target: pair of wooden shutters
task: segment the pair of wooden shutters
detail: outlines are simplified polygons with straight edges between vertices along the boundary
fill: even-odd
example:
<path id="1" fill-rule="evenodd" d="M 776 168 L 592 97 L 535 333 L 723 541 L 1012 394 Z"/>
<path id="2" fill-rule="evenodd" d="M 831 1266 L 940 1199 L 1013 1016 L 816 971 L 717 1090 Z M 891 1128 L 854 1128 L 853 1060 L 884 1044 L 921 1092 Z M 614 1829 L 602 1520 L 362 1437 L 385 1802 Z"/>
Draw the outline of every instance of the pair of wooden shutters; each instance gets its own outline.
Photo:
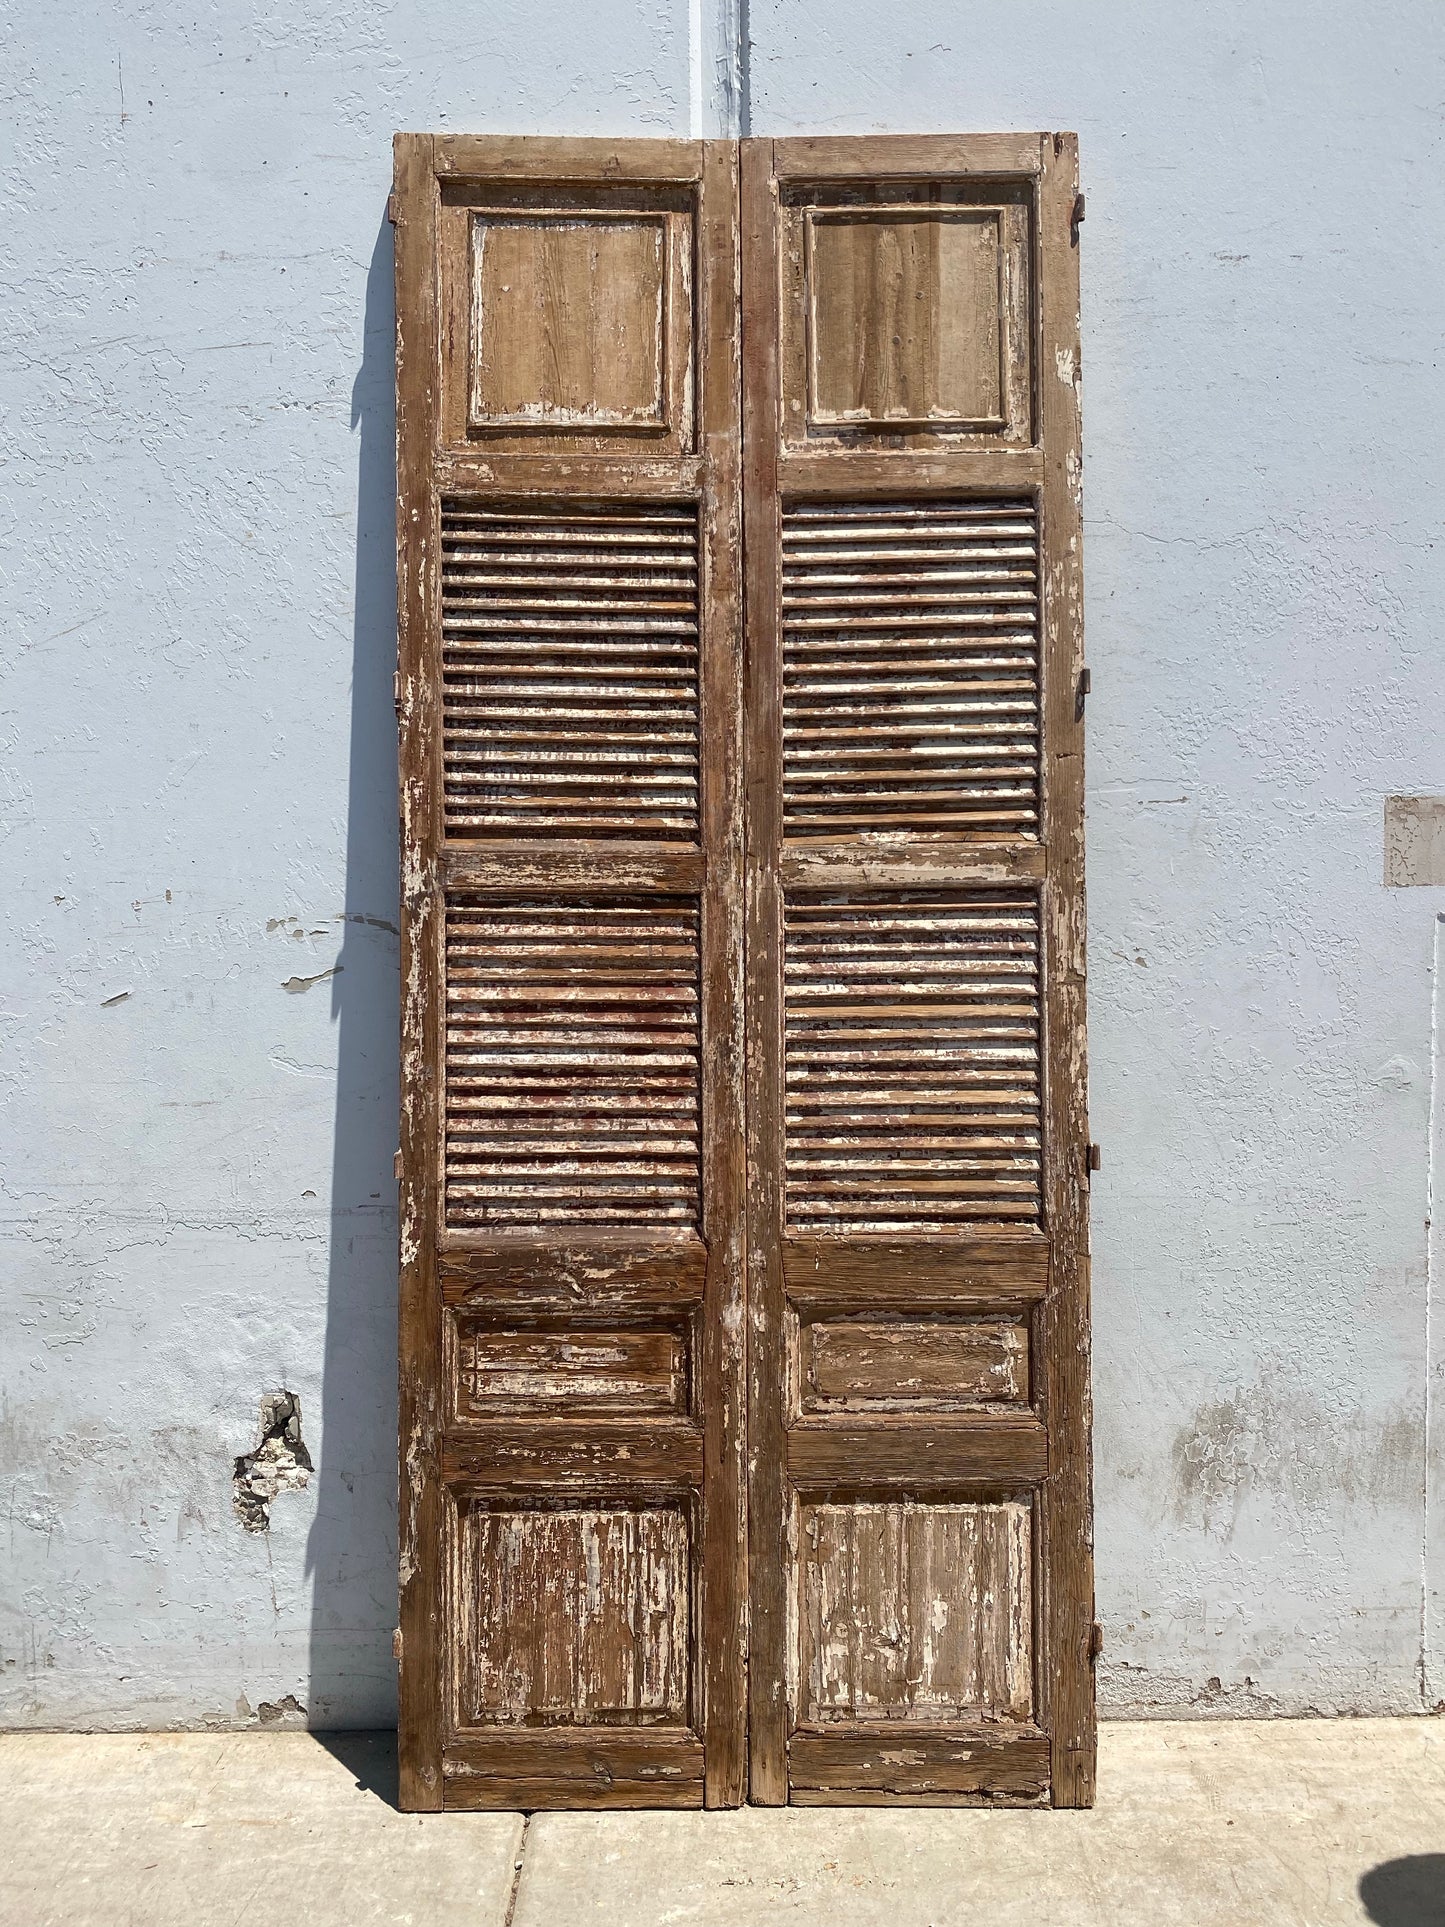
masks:
<path id="1" fill-rule="evenodd" d="M 396 165 L 403 975 L 400 1737 L 403 1803 L 412 1808 L 1091 1800 L 1094 1743 L 1088 1415 L 1076 155 L 1069 135 L 689 143 L 398 136 Z"/>

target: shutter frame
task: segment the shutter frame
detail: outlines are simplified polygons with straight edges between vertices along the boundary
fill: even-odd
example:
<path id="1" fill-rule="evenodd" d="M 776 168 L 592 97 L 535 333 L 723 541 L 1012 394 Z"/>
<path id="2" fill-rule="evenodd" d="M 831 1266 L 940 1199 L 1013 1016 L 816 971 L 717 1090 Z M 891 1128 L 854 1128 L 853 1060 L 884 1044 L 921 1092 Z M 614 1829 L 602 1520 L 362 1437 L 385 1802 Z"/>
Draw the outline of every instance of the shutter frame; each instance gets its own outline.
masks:
<path id="1" fill-rule="evenodd" d="M 748 960 L 750 1214 L 751 1797 L 757 1802 L 1006 1800 L 1086 1806 L 1093 1798 L 1094 1708 L 1087 1639 L 1093 1611 L 1089 1464 L 1086 1054 L 1083 1005 L 1082 718 L 1075 700 L 1082 666 L 1079 480 L 1076 145 L 1070 134 L 743 142 L 745 504 L 747 536 L 749 843 Z M 1044 1036 L 1035 1062 L 1043 1096 L 1042 1228 L 1015 1234 L 983 1221 L 962 1238 L 901 1238 L 897 1226 L 829 1236 L 826 1224 L 785 1228 L 784 905 L 816 900 L 866 913 L 919 892 L 978 892 L 1000 885 L 1038 904 Z M 858 809 L 843 835 L 785 836 L 781 527 L 791 504 L 998 502 L 1026 495 L 1040 516 L 1037 695 L 1042 731 L 1039 834 L 957 834 L 920 820 L 895 834 L 872 834 Z M 1016 1719 L 1004 1752 L 992 1721 L 968 1777 L 943 1771 L 927 1727 L 893 1726 L 921 1762 L 909 1777 L 870 1754 L 865 1728 L 809 1728 L 797 1628 L 812 1584 L 805 1551 L 808 1511 L 830 1492 L 853 1492 L 864 1510 L 909 1489 L 921 1496 L 915 1527 L 972 1489 L 984 1497 L 1029 1490 L 1032 1583 L 1017 1600 L 1033 1650 L 1032 1719 Z M 1005 199 L 1023 195 L 1030 220 L 1027 261 L 1029 295 L 1030 433 L 1009 440 L 1008 409 L 989 423 L 955 417 L 935 427 L 909 395 L 906 367 L 872 378 L 887 417 L 852 423 L 824 411 L 811 424 L 796 343 L 822 297 L 788 256 L 811 207 L 855 208 L 877 229 L 891 212 Z M 930 1317 L 1005 1313 L 1032 1326 L 1032 1417 L 965 1413 L 806 1411 L 795 1401 L 816 1321 L 877 1312 L 927 1336 Z M 900 1012 L 868 1004 L 849 1041 L 895 1053 Z M 843 1146 L 888 1142 L 859 1112 L 838 1140 Z M 926 1048 L 911 991 L 900 1022 Z M 834 1531 L 830 1584 L 845 1584 Z M 914 323 L 891 340 L 906 359 Z M 877 264 L 883 243 L 853 253 Z M 872 351 L 850 333 L 849 353 Z"/>
<path id="2" fill-rule="evenodd" d="M 406 135 L 396 138 L 398 413 L 399 734 L 402 779 L 401 1798 L 406 1807 L 737 1804 L 744 1791 L 741 994 L 742 931 L 736 151 L 729 143 L 570 141 Z M 656 623 L 626 616 L 638 515 L 650 502 L 686 505 L 697 529 L 697 816 L 598 815 L 605 784 L 569 782 L 545 715 L 573 680 L 646 660 Z M 669 1157 L 652 1137 L 612 1156 L 606 1119 L 686 1059 L 700 1091 L 698 1189 L 680 1175 L 694 1153 Z M 613 307 L 657 305 L 657 327 L 626 325 L 610 346 L 603 404 L 588 404 L 588 277 L 610 272 Z M 573 704 L 575 740 L 621 768 L 632 758 L 626 675 L 605 701 Z M 516 335 L 528 317 L 507 308 L 514 284 L 527 287 L 552 355 L 480 367 L 485 325 Z M 555 1583 L 479 1615 L 478 1573 L 506 1548 Z M 455 700 L 443 714 L 442 506 L 468 559 L 450 572 Z M 612 529 L 612 563 L 570 594 L 582 519 Z M 565 1597 L 595 1553 L 602 1588 L 587 1647 Z M 600 1048 L 622 1081 L 595 1103 L 556 1101 L 567 1079 L 591 1078 Z M 539 270 L 484 279 L 479 251 L 504 228 L 508 262 L 533 252 Z M 666 236 L 662 278 L 620 276 L 606 263 L 646 257 L 651 228 Z M 658 1668 L 622 1663 L 634 1623 L 657 1642 Z M 510 518 L 511 546 L 477 541 L 477 510 Z M 450 996 L 455 1077 L 449 1137 L 442 1027 Z M 672 904 L 671 950 L 651 950 L 648 932 Z M 691 646 L 668 614 L 668 659 Z M 541 550 L 540 571 L 507 559 Z M 443 1180 L 453 1143 L 453 1208 Z M 446 744 L 455 778 L 447 819 Z"/>

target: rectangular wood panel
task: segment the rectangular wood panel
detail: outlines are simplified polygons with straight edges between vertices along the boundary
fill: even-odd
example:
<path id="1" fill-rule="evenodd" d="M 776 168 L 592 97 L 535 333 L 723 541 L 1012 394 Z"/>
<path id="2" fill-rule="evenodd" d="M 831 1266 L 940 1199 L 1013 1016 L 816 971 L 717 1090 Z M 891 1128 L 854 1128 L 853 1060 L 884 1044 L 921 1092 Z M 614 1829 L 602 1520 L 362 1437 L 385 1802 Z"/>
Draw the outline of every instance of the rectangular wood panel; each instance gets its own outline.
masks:
<path id="1" fill-rule="evenodd" d="M 471 1504 L 460 1515 L 456 1728 L 496 1725 L 687 1725 L 689 1693 L 690 1554 L 686 1517 L 678 1508 L 570 1508 L 518 1510 Z"/>
<path id="2" fill-rule="evenodd" d="M 795 1710 L 798 1723 L 951 1722 L 979 1718 L 1027 1719 L 1032 1711 L 1032 1604 L 1030 1568 L 1030 1511 L 1026 1502 L 993 1504 L 888 1503 L 802 1504 L 798 1521 L 798 1639 Z"/>
<path id="3" fill-rule="evenodd" d="M 1029 1336 L 1026 1325 L 989 1320 L 951 1321 L 875 1318 L 809 1322 L 799 1332 L 800 1407 L 805 1411 L 861 1407 L 936 1408 L 970 1402 L 1027 1401 Z"/>

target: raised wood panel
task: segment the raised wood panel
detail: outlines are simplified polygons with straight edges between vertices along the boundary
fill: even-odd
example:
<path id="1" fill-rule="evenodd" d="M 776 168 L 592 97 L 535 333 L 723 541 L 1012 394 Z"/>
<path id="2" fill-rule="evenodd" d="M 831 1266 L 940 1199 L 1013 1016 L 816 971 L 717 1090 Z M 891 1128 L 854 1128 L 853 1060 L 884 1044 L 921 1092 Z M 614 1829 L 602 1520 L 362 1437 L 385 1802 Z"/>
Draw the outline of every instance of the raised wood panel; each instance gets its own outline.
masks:
<path id="1" fill-rule="evenodd" d="M 942 1723 L 978 1718 L 1025 1720 L 1033 1713 L 1033 1628 L 1029 1505 L 1021 1500 L 973 1504 L 901 1502 L 800 1503 L 798 1521 L 797 1655 L 793 1690 L 795 1718 L 799 1724 Z"/>
<path id="2" fill-rule="evenodd" d="M 897 1230 L 942 1231 L 968 1224 L 1038 1224 L 1041 1201 L 1040 953 L 1038 903 L 1031 893 L 791 897 L 784 909 L 784 1028 L 786 1211 L 789 1231 L 847 1231 L 866 1237 Z"/>
<path id="3" fill-rule="evenodd" d="M 939 427 L 998 429 L 1004 427 L 1002 209 L 905 206 L 807 210 L 804 217 L 810 427 L 853 424 L 892 428 Z"/>
<path id="4" fill-rule="evenodd" d="M 669 272 L 667 220 L 661 215 L 626 215 L 607 211 L 588 214 L 480 212 L 471 215 L 472 297 L 470 428 L 666 429 L 666 358 Z"/>
<path id="5" fill-rule="evenodd" d="M 1029 1336 L 1026 1325 L 989 1320 L 955 1321 L 875 1318 L 804 1323 L 798 1334 L 799 1405 L 804 1412 L 893 1409 L 937 1411 L 968 1404 L 1027 1401 Z"/>
<path id="6" fill-rule="evenodd" d="M 483 454 L 687 455 L 696 447 L 697 374 L 694 331 L 697 192 L 692 187 L 579 181 L 546 184 L 500 178 L 442 185 L 438 236 L 443 357 L 440 435 L 445 446 Z"/>
<path id="7" fill-rule="evenodd" d="M 696 840 L 698 831 L 699 614 L 697 506 L 663 502 L 555 502 L 446 499 L 441 517 L 445 799 L 446 833 L 459 837 L 557 835 L 574 838 Z"/>
<path id="8" fill-rule="evenodd" d="M 1038 519 L 1031 499 L 1016 497 L 929 502 L 796 503 L 783 514 L 783 804 L 785 838 L 841 838 L 880 832 L 920 831 L 986 839 L 1037 834 L 1039 819 Z"/>
<path id="9" fill-rule="evenodd" d="M 696 905 L 665 900 L 473 902 L 453 896 L 446 918 L 446 1217 L 451 1229 L 550 1228 L 564 1236 L 583 1225 L 610 1231 L 696 1225 L 700 1211 L 700 931 Z"/>
<path id="10" fill-rule="evenodd" d="M 543 1329 L 489 1327 L 463 1315 L 458 1319 L 455 1341 L 455 1390 L 457 1419 L 484 1419 L 511 1412 L 556 1416 L 677 1415 L 687 1404 L 687 1343 L 683 1332 L 631 1327 Z"/>
<path id="11" fill-rule="evenodd" d="M 1033 441 L 1033 338 L 1036 325 L 1030 193 L 1014 183 L 843 183 L 821 179 L 788 183 L 780 198 L 781 267 L 782 429 L 787 449 L 830 444 L 838 448 L 1025 445 Z"/>
<path id="12" fill-rule="evenodd" d="M 690 1534 L 686 1514 L 677 1507 L 566 1507 L 517 1509 L 470 1503 L 460 1514 L 454 1591 L 455 1693 L 453 1716 L 457 1729 L 491 1726 L 688 1725 L 691 1648 Z"/>

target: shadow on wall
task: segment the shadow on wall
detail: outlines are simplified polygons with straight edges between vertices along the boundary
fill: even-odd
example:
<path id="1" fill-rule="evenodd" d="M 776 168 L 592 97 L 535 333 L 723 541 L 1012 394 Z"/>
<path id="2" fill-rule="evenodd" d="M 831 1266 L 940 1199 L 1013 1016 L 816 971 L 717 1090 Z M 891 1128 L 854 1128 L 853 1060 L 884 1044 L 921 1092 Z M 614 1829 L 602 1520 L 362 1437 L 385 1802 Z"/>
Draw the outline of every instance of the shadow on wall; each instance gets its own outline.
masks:
<path id="1" fill-rule="evenodd" d="M 393 1160 L 398 1140 L 398 921 L 397 782 L 393 682 L 395 658 L 394 325 L 392 229 L 382 220 L 366 282 L 362 363 L 352 390 L 352 427 L 359 431 L 354 620 L 344 934 L 331 1011 L 339 1026 L 329 1266 L 315 1514 L 306 1552 L 312 1592 L 308 1723 L 314 1727 L 379 1727 L 394 1721 L 396 1684 L 391 1645 L 397 1602 L 396 1501 L 397 1212 Z"/>
<path id="2" fill-rule="evenodd" d="M 1383 1927 L 1445 1927 L 1445 1854 L 1412 1855 L 1385 1862 L 1366 1873 L 1359 1882 L 1359 1897 L 1369 1919 Z"/>

